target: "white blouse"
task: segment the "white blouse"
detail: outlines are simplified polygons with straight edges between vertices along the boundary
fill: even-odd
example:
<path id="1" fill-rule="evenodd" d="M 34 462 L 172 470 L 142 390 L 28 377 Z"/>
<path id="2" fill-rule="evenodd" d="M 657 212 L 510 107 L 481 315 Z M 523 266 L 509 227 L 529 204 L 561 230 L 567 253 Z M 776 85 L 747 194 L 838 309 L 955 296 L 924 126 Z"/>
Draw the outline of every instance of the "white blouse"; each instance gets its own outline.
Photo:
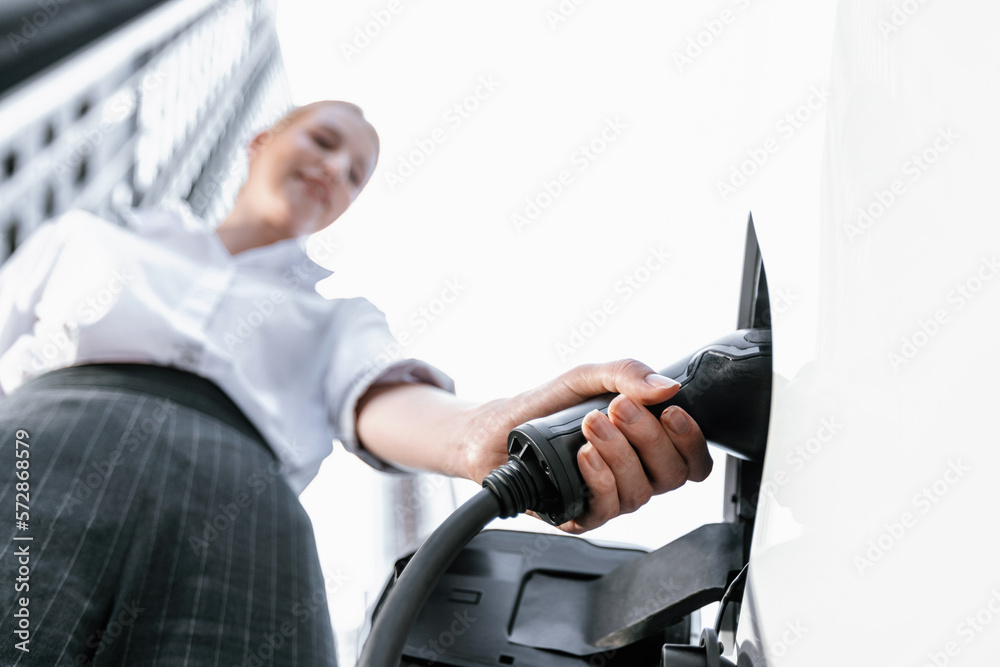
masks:
<path id="1" fill-rule="evenodd" d="M 48 371 L 81 363 L 138 362 L 177 367 L 213 380 L 239 406 L 280 458 L 287 481 L 298 494 L 315 477 L 335 438 L 376 469 L 400 471 L 359 447 L 354 427 L 357 400 L 376 382 L 425 382 L 454 393 L 454 382 L 439 370 L 419 360 L 401 359 L 383 313 L 364 298 L 326 299 L 315 291 L 315 282 L 330 275 L 306 256 L 304 239 L 291 239 L 231 255 L 216 233 L 179 204 L 158 211 L 132 212 L 129 229 L 80 211 L 69 212 L 39 227 L 0 270 L 0 395 L 9 394 L 30 379 Z"/>

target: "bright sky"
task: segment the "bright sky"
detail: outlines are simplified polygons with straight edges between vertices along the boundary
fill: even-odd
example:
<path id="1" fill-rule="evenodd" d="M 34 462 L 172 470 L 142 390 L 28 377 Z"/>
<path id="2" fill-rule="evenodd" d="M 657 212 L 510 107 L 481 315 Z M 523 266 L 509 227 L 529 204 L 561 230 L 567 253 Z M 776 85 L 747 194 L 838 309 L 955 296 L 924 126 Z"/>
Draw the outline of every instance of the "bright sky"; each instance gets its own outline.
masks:
<path id="1" fill-rule="evenodd" d="M 711 3 L 557 1 L 484 3 L 450 0 L 380 0 L 346 4 L 279 0 L 278 29 L 294 100 L 345 99 L 360 105 L 381 136 L 380 163 L 365 192 L 330 232 L 336 274 L 322 287 L 329 297 L 364 295 L 383 310 L 409 356 L 425 359 L 454 377 L 460 396 L 479 401 L 519 393 L 582 363 L 634 357 L 658 369 L 734 329 L 747 213 L 752 209 L 759 222 L 769 208 L 817 201 L 834 4 L 763 0 L 716 0 Z M 351 457 L 337 453 L 302 498 L 314 520 L 325 568 L 343 574 L 333 615 L 340 629 L 361 621 L 361 608 L 389 572 L 376 553 L 383 512 L 376 497 L 369 512 L 357 509 L 377 493 L 358 491 L 377 477 Z M 657 547 L 705 522 L 721 520 L 724 453 L 715 450 L 716 470 L 706 483 L 688 485 L 591 534 L 592 538 Z M 785 317 L 812 322 L 816 210 L 804 210 L 801 236 L 768 240 L 803 250 L 784 254 L 781 275 L 796 277 L 771 284 L 771 295 L 784 301 Z M 525 517 L 519 527 L 541 531 L 546 525 Z M 459 495 L 475 492 L 472 484 L 459 486 Z M 432 488 L 450 498 L 448 484 Z"/>

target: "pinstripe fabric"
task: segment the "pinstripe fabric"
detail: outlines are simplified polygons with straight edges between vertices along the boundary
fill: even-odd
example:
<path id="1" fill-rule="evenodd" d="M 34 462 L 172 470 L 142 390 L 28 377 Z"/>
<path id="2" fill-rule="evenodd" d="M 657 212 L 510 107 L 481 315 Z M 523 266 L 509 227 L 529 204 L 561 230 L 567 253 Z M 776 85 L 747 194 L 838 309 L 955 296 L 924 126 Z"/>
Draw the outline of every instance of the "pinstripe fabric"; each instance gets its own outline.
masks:
<path id="1" fill-rule="evenodd" d="M 14 440 L 18 428 L 30 433 L 30 530 L 16 531 L 12 515 L 0 524 L 0 665 L 82 665 L 109 666 L 248 665 L 298 666 L 335 665 L 335 648 L 311 523 L 297 498 L 280 475 L 276 460 L 266 447 L 212 416 L 157 396 L 129 390 L 76 387 L 35 389 L 30 383 L 0 402 L 0 508 L 14 508 Z M 30 535 L 30 592 L 14 593 L 17 565 L 13 534 Z M 20 596 L 28 596 L 31 628 L 30 654 L 15 649 L 13 609 Z"/>

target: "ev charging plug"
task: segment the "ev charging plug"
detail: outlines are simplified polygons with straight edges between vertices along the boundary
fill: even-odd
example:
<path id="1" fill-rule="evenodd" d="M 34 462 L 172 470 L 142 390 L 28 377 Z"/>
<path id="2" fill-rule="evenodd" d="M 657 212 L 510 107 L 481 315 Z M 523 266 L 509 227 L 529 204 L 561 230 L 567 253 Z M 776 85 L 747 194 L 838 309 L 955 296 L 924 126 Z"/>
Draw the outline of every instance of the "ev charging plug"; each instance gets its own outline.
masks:
<path id="1" fill-rule="evenodd" d="M 668 367 L 659 373 L 678 381 L 682 386 L 669 401 L 645 407 L 658 417 L 671 405 L 680 406 L 699 424 L 707 440 L 738 457 L 754 461 L 763 461 L 770 410 L 771 382 L 771 333 L 769 329 L 742 329 L 725 336 Z M 492 490 L 501 501 L 501 517 L 509 517 L 531 509 L 554 526 L 584 514 L 586 507 L 586 488 L 577 463 L 577 452 L 586 441 L 581 428 L 584 417 L 595 408 L 607 415 L 608 407 L 617 394 L 607 393 L 552 415 L 528 421 L 512 430 L 508 436 L 509 462 L 491 472 L 482 485 Z"/>

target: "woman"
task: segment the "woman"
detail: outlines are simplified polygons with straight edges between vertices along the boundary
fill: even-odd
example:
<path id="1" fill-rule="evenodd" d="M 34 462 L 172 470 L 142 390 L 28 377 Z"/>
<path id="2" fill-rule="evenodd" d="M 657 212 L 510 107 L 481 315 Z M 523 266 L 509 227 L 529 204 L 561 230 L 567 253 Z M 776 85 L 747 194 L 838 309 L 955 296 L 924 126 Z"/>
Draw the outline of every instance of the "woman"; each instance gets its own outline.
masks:
<path id="1" fill-rule="evenodd" d="M 378 136 L 356 106 L 342 102 L 320 102 L 294 110 L 249 144 L 249 174 L 230 214 L 213 232 L 180 209 L 135 214 L 131 232 L 79 212 L 39 228 L 0 272 L 0 387 L 7 396 L 0 404 L 5 469 L 26 473 L 5 476 L 0 496 L 9 508 L 19 491 L 30 492 L 27 521 L 0 548 L 4 578 L 0 654 L 3 664 L 245 664 L 306 665 L 335 664 L 335 650 L 311 526 L 296 496 L 315 475 L 334 438 L 381 470 L 422 469 L 480 481 L 506 458 L 506 435 L 512 427 L 607 391 L 619 392 L 607 416 L 595 411 L 584 420 L 585 445 L 577 458 L 592 494 L 587 514 L 561 527 L 577 534 L 645 504 L 649 497 L 706 477 L 713 465 L 699 427 L 678 407 L 657 418 L 639 406 L 661 402 L 675 393 L 678 385 L 635 360 L 580 366 L 533 390 L 478 406 L 456 398 L 450 378 L 423 362 L 403 359 L 382 363 L 393 342 L 382 314 L 364 299 L 325 300 L 312 289 L 321 272 L 304 255 L 302 237 L 326 228 L 348 208 L 370 179 L 378 157 Z"/>

